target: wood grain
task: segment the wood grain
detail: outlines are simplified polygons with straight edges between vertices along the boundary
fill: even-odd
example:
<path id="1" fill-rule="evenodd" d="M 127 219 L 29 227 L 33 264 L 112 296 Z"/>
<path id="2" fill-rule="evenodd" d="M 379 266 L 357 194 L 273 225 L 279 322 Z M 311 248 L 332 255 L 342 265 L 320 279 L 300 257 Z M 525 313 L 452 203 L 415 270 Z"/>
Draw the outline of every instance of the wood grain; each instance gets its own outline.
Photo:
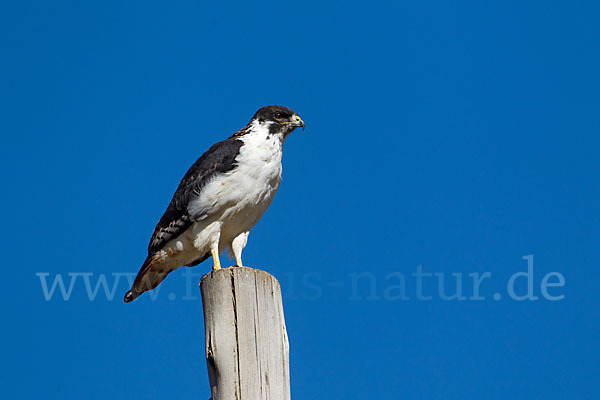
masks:
<path id="1" fill-rule="evenodd" d="M 213 400 L 290 400 L 289 365 L 289 346 L 284 317 L 280 285 L 274 277 L 263 271 L 245 267 L 234 267 L 214 271 L 202 277 L 200 285 L 204 309 L 206 354 L 211 390 Z"/>

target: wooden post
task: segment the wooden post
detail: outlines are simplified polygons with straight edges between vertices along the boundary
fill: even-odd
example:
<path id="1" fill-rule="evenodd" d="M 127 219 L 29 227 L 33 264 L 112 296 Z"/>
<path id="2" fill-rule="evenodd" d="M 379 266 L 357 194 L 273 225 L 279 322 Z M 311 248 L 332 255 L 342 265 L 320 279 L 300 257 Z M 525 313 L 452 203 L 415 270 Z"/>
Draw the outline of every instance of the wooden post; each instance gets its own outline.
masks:
<path id="1" fill-rule="evenodd" d="M 280 285 L 274 277 L 263 271 L 245 267 L 233 267 L 214 271 L 203 276 L 200 283 L 204 311 L 206 355 L 212 400 L 290 400 L 289 365 L 289 347 L 284 318 Z"/>

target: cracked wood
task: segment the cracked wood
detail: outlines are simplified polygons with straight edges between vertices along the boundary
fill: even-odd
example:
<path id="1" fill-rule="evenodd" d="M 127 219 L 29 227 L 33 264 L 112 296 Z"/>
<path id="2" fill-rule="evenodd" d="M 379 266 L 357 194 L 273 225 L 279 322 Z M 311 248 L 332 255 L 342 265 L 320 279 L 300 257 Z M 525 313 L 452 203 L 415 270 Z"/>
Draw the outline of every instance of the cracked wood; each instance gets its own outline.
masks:
<path id="1" fill-rule="evenodd" d="M 203 276 L 200 285 L 204 309 L 206 344 L 206 356 L 212 396 L 212 400 L 290 400 L 289 367 L 289 348 L 282 303 L 280 286 L 276 279 L 266 272 L 245 267 L 235 267 L 213 271 Z"/>

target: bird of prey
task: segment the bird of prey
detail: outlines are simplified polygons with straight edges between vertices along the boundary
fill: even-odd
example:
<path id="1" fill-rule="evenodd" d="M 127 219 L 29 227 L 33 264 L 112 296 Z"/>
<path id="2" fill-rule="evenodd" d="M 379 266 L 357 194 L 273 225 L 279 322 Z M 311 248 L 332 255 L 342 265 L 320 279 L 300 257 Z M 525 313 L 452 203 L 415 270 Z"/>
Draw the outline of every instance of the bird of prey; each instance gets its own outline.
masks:
<path id="1" fill-rule="evenodd" d="M 226 249 L 235 257 L 237 266 L 242 266 L 242 251 L 246 245 L 249 233 L 269 206 L 280 184 L 282 171 L 281 161 L 284 141 L 295 128 L 306 126 L 296 112 L 281 106 L 267 106 L 258 110 L 247 125 L 227 139 L 212 146 L 191 166 L 180 183 L 166 211 L 154 229 L 148 248 L 148 254 L 130 290 L 125 294 L 124 302 L 131 302 L 144 292 L 155 288 L 172 271 L 182 266 L 193 267 L 212 256 L 215 270 L 221 268 L 219 254 Z"/>

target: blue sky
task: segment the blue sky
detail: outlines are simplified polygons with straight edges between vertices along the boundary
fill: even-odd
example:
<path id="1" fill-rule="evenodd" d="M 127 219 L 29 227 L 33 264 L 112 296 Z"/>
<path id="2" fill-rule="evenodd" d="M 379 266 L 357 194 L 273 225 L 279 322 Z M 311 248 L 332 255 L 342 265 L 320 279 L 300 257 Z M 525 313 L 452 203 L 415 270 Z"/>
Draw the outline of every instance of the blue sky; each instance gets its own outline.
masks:
<path id="1" fill-rule="evenodd" d="M 154 301 L 147 294 L 132 304 L 122 304 L 127 279 L 119 281 L 112 302 L 101 290 L 92 302 L 86 291 L 85 278 L 94 286 L 102 273 L 114 284 L 115 273 L 137 273 L 150 235 L 186 170 L 206 148 L 242 127 L 260 106 L 277 103 L 295 109 L 307 123 L 306 132 L 295 132 L 285 144 L 283 184 L 272 205 L 251 235 L 243 259 L 248 265 L 269 271 L 281 281 L 290 342 L 292 398 L 471 399 L 595 399 L 599 397 L 599 219 L 600 69 L 598 5 L 593 1 L 401 2 L 208 3 L 185 1 L 32 2 L 4 3 L 0 15 L 0 121 L 2 141 L 4 303 L 2 389 L 9 398 L 114 399 L 209 398 L 201 301 L 186 298 L 198 292 L 178 270 L 165 281 Z M 533 255 L 533 300 L 512 300 L 506 284 L 514 273 L 527 271 L 527 255 Z M 71 296 L 65 301 L 58 290 L 46 301 L 39 272 L 51 283 L 59 273 L 67 282 L 76 273 Z M 455 273 L 461 276 L 466 300 L 445 300 L 439 295 L 437 275 L 444 277 L 448 294 L 455 291 Z M 565 285 L 547 289 L 551 295 L 565 297 L 554 302 L 542 296 L 541 281 L 549 272 L 561 273 Z M 482 300 L 472 300 L 471 274 L 491 274 L 480 286 Z M 427 274 L 422 289 L 432 300 L 418 300 L 415 274 L 419 266 Z M 521 295 L 527 291 L 526 278 L 519 277 L 513 291 Z M 399 273 L 405 278 L 406 300 L 398 298 Z M 193 270 L 200 275 L 211 270 L 208 261 Z"/>

